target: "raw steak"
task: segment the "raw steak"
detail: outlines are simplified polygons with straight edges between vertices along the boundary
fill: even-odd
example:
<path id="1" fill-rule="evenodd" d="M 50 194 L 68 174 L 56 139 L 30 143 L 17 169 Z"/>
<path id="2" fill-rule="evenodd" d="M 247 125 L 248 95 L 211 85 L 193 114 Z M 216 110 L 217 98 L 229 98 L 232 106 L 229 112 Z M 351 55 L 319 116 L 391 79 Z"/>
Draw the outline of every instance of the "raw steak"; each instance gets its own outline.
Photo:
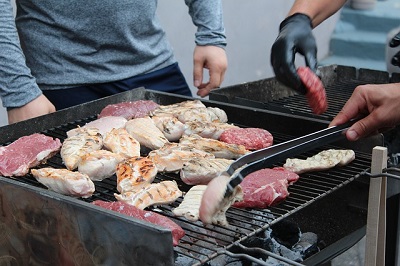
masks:
<path id="1" fill-rule="evenodd" d="M 248 150 L 256 150 L 268 147 L 273 144 L 273 138 L 272 134 L 268 131 L 264 129 L 258 128 L 231 128 L 225 130 L 221 135 L 219 139 L 221 141 L 232 144 L 242 145 Z"/>
<path id="2" fill-rule="evenodd" d="M 158 225 L 162 227 L 170 229 L 172 233 L 173 243 L 174 246 L 178 245 L 179 241 L 185 234 L 184 230 L 177 224 L 168 218 L 166 217 L 151 211 L 147 211 L 141 210 L 135 207 L 122 202 L 108 202 L 100 200 L 97 200 L 92 203 L 98 206 L 124 214 L 139 219 Z"/>
<path id="3" fill-rule="evenodd" d="M 107 116 L 120 116 L 125 118 L 129 120 L 133 118 L 138 118 L 146 116 L 152 111 L 159 107 L 158 104 L 150 100 L 139 100 L 137 101 L 129 102 L 125 102 L 114 104 L 109 105 L 103 108 L 98 117 L 99 118 Z"/>
<path id="4" fill-rule="evenodd" d="M 29 171 L 29 169 L 38 165 L 42 162 L 50 158 L 59 151 L 62 145 L 59 139 L 46 136 L 47 135 L 36 133 L 31 135 L 22 137 L 7 146 L 0 147 L 0 174 L 4 176 L 25 176 Z"/>
<path id="5" fill-rule="evenodd" d="M 254 172 L 246 176 L 240 185 L 241 185 L 244 194 L 243 201 L 235 202 L 232 206 L 242 208 L 266 208 L 275 205 L 285 199 L 289 194 L 287 189 L 289 185 L 297 181 L 299 177 L 297 174 L 287 170 L 282 167 L 276 167 L 272 169 L 262 169 Z"/>
<path id="6" fill-rule="evenodd" d="M 307 90 L 306 96 L 309 104 L 313 112 L 318 115 L 324 113 L 327 109 L 328 106 L 326 96 L 326 92 L 322 82 L 319 78 L 310 68 L 306 67 L 299 67 L 297 70 L 298 75 L 305 86 Z"/>

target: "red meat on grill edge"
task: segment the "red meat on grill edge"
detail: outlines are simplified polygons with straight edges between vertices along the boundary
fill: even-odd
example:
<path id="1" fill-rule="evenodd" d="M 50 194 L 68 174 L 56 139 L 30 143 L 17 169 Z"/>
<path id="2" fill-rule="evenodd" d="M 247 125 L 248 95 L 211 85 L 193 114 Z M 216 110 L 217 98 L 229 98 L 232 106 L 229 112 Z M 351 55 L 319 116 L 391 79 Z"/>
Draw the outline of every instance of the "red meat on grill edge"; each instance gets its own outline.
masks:
<path id="1" fill-rule="evenodd" d="M 100 200 L 96 200 L 91 203 L 93 204 L 102 207 L 106 209 L 114 211 L 142 220 L 158 225 L 162 227 L 170 229 L 172 233 L 173 243 L 174 246 L 178 245 L 180 239 L 185 235 L 185 231 L 177 224 L 170 219 L 164 216 L 151 211 L 147 211 L 139 209 L 126 203 L 117 201 L 115 202 L 109 202 Z"/>
<path id="2" fill-rule="evenodd" d="M 160 105 L 151 100 L 136 100 L 138 101 L 124 102 L 114 104 L 110 104 L 103 108 L 98 116 L 99 119 L 106 116 L 120 116 L 125 118 L 129 120 L 131 119 L 144 117 L 148 115 L 152 111 L 158 108 Z"/>

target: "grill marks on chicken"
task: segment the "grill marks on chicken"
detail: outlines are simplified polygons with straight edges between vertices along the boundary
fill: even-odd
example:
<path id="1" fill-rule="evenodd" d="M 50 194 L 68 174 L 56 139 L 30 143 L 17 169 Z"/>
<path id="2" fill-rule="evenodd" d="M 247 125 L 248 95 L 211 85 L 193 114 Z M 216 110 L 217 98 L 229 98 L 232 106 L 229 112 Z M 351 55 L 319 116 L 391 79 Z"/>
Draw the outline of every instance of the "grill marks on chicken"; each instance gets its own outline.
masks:
<path id="1" fill-rule="evenodd" d="M 191 135 L 195 134 L 200 136 L 204 138 L 209 138 L 218 140 L 223 132 L 228 129 L 235 128 L 239 128 L 239 127 L 232 124 L 225 123 L 221 122 L 209 122 L 195 121 L 185 122 L 186 127 L 184 131 L 184 135 Z"/>
<path id="2" fill-rule="evenodd" d="M 164 204 L 168 204 L 173 202 L 183 194 L 179 189 L 175 181 L 163 181 L 159 183 L 153 183 L 146 186 L 138 190 L 133 192 L 129 191 L 122 194 L 114 194 L 115 198 L 119 201 L 121 201 L 138 208 L 142 210 L 150 206 Z"/>
<path id="3" fill-rule="evenodd" d="M 196 159 L 191 159 L 183 164 L 183 166 L 180 172 L 180 176 L 183 182 L 189 185 L 205 185 L 209 183 L 213 179 L 218 176 L 223 172 L 227 170 L 230 165 L 234 162 L 234 160 L 219 158 L 200 158 Z"/>
<path id="4" fill-rule="evenodd" d="M 156 126 L 164 135 L 168 140 L 169 141 L 176 141 L 180 139 L 184 132 L 186 128 L 186 125 L 178 120 L 177 118 L 172 115 L 158 115 L 160 116 L 155 116 L 151 117 L 153 121 Z"/>
<path id="5" fill-rule="evenodd" d="M 105 150 L 97 150 L 88 153 L 82 156 L 79 162 L 78 167 L 78 172 L 88 175 L 91 180 L 96 181 L 102 181 L 103 179 L 111 177 L 116 172 L 116 168 L 117 164 L 124 160 L 124 157 L 118 154 Z"/>
<path id="6" fill-rule="evenodd" d="M 191 187 L 187 193 L 186 193 L 182 202 L 178 207 L 172 210 L 173 214 L 177 216 L 182 216 L 191 221 L 198 221 L 199 217 L 199 210 L 201 202 L 202 197 L 207 187 L 206 185 L 198 185 Z"/>
<path id="7" fill-rule="evenodd" d="M 65 165 L 68 170 L 73 170 L 77 168 L 82 156 L 90 152 L 101 149 L 103 145 L 103 139 L 97 128 L 83 128 L 80 132 L 73 136 L 65 139 L 62 145 L 60 153 L 62 159 Z"/>
<path id="8" fill-rule="evenodd" d="M 104 141 L 104 147 L 109 150 L 124 157 L 124 158 L 128 158 L 140 156 L 140 143 L 136 139 L 131 136 L 125 128 L 117 128 L 119 129 L 113 128 L 110 132 L 106 134 Z"/>
<path id="9" fill-rule="evenodd" d="M 91 196 L 95 190 L 95 186 L 91 179 L 87 175 L 74 171 L 70 171 L 66 169 L 46 168 L 39 169 L 32 169 L 31 173 L 38 181 L 49 189 L 58 193 L 70 196 L 77 197 L 87 198 Z"/>

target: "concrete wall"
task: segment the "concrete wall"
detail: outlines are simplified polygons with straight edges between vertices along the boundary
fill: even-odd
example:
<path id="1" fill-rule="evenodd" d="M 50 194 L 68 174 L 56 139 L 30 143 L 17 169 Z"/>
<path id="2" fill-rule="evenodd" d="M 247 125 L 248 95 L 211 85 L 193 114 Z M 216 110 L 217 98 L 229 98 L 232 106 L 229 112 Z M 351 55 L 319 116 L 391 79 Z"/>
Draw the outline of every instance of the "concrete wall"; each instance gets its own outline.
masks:
<path id="1" fill-rule="evenodd" d="M 228 44 L 226 50 L 228 58 L 228 69 L 222 87 L 275 76 L 274 75 L 270 63 L 270 49 L 278 33 L 279 24 L 286 15 L 294 0 L 282 0 L 276 1 L 254 0 L 250 1 L 236 0 L 223 0 L 224 16 L 224 20 Z M 159 3 L 158 14 L 173 47 L 181 68 L 189 84 L 192 85 L 192 55 L 194 47 L 194 38 L 195 28 L 188 13 L 187 8 L 183 1 L 173 1 L 161 0 Z M 332 17 L 320 25 L 314 32 L 319 47 L 318 56 L 321 59 L 327 55 L 329 48 L 329 40 L 339 15 L 337 14 Z M 0 110 L 0 126 L 7 124 L 6 113 L 2 107 Z M 191 88 L 195 95 L 197 89 L 192 86 Z M 304 64 L 301 60 L 297 64 Z"/>

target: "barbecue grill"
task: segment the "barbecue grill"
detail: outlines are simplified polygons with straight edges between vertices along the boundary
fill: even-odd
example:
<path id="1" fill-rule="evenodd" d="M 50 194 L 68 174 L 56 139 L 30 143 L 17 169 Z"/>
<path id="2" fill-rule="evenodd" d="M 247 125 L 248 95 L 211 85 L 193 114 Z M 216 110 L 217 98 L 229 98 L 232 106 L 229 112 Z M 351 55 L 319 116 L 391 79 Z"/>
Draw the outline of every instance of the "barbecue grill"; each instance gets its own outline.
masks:
<path id="1" fill-rule="evenodd" d="M 173 220 L 183 228 L 186 234 L 177 246 L 173 248 L 170 230 L 95 206 L 90 202 L 97 200 L 115 201 L 113 194 L 116 190 L 116 176 L 95 183 L 96 191 L 89 199 L 67 197 L 48 190 L 34 179 L 30 174 L 16 178 L 0 177 L 0 260 L 21 265 L 217 265 L 227 264 L 234 265 L 247 265 L 252 262 L 264 264 L 260 257 L 270 257 L 289 264 L 298 265 L 300 261 L 249 245 L 250 240 L 266 233 L 274 227 L 286 222 L 295 223 L 302 232 L 314 232 L 318 237 L 316 251 L 301 262 L 308 265 L 316 265 L 330 260 L 354 244 L 365 234 L 366 214 L 369 180 L 366 174 L 370 168 L 372 147 L 383 144 L 383 137 L 379 135 L 353 143 L 340 141 L 292 156 L 304 158 L 327 148 L 350 148 L 356 151 L 356 159 L 347 166 L 326 171 L 303 174 L 297 182 L 289 187 L 290 195 L 285 201 L 271 208 L 260 210 L 230 208 L 227 213 L 229 226 L 204 225 L 200 222 L 191 222 L 181 217 L 174 217 L 172 211 L 183 199 L 168 205 L 154 207 L 152 210 Z M 64 140 L 68 130 L 81 126 L 97 118 L 97 114 L 107 105 L 125 101 L 150 100 L 165 105 L 193 99 L 192 98 L 138 88 L 134 90 L 66 109 L 50 114 L 0 128 L 0 144 L 6 145 L 22 136 L 38 132 Z M 227 114 L 229 122 L 244 127 L 263 127 L 273 134 L 275 144 L 326 128 L 328 123 L 324 120 L 271 110 L 265 110 L 208 100 L 202 100 L 206 106 L 222 108 Z M 189 188 L 176 174 L 158 174 L 155 181 L 176 180 L 181 190 L 187 192 Z M 58 153 L 43 165 L 58 168 L 65 168 Z"/>

